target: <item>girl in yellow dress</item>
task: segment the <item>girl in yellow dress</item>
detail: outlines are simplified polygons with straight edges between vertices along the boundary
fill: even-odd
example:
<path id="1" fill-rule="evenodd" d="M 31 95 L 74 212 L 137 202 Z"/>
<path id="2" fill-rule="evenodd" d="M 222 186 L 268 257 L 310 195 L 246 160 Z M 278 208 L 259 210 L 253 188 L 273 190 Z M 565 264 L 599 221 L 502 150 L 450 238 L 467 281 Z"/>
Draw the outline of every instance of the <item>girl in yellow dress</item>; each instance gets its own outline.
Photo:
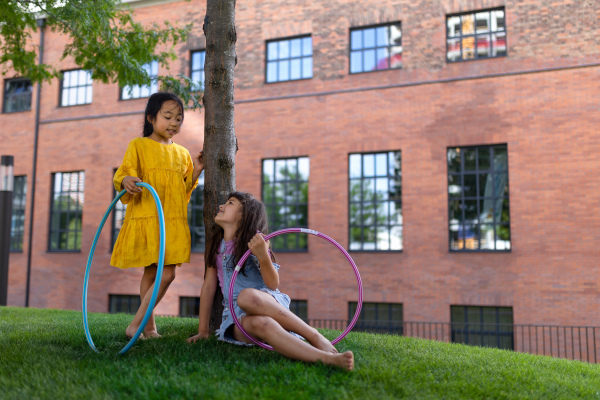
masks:
<path id="1" fill-rule="evenodd" d="M 113 249 L 110 265 L 120 268 L 145 267 L 140 286 L 141 305 L 126 331 L 127 336 L 132 337 L 139 328 L 145 314 L 154 289 L 159 251 L 159 225 L 155 202 L 150 192 L 135 185 L 136 182 L 146 182 L 155 189 L 162 203 L 165 220 L 166 241 L 164 267 L 156 304 L 160 302 L 175 277 L 176 266 L 190 262 L 191 240 L 187 217 L 187 205 L 204 166 L 201 152 L 193 159 L 188 150 L 172 141 L 173 137 L 179 133 L 184 116 L 184 109 L 182 101 L 172 93 L 159 92 L 150 96 L 145 111 L 143 137 L 134 139 L 129 143 L 122 164 L 114 175 L 114 186 L 117 191 L 127 190 L 121 198 L 122 204 L 128 204 L 123 224 Z M 153 312 L 144 329 L 144 337 L 159 337 L 156 326 Z"/>

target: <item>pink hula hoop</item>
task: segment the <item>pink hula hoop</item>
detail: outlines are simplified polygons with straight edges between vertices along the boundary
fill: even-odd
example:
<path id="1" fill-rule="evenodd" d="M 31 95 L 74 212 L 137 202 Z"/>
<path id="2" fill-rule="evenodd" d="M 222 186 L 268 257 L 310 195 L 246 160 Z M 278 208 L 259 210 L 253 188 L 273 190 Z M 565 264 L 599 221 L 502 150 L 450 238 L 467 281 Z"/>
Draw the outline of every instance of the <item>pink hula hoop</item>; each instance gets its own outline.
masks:
<path id="1" fill-rule="evenodd" d="M 357 266 L 348 253 L 341 245 L 331 238 L 317 231 L 303 228 L 286 228 L 264 236 L 265 241 L 279 235 L 290 233 L 307 233 L 324 239 L 334 245 L 346 258 L 350 263 L 354 271 L 357 280 L 359 295 L 357 306 L 353 319 L 348 326 L 338 338 L 334 339 L 331 343 L 334 345 L 340 341 L 351 331 L 359 317 L 362 306 L 363 296 L 363 286 Z M 233 293 L 235 281 L 239 272 L 247 259 L 251 253 L 249 249 L 239 261 L 235 268 L 231 281 L 229 289 L 229 307 L 235 324 L 247 338 L 257 345 L 266 349 L 273 350 L 271 346 L 261 342 L 252 337 L 249 333 L 245 331 L 235 313 L 233 301 Z"/>

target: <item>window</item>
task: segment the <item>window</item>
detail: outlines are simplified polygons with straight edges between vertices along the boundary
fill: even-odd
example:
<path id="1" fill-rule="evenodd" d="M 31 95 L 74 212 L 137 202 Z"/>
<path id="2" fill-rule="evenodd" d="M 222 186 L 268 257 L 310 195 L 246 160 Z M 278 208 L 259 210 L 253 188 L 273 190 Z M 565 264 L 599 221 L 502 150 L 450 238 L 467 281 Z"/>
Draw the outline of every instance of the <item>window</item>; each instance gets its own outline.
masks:
<path id="1" fill-rule="evenodd" d="M 202 172 L 198 180 L 198 186 L 192 193 L 190 201 L 188 204 L 188 223 L 190 228 L 191 238 L 191 252 L 204 252 L 205 248 L 205 231 L 203 211 L 204 201 L 203 197 L 204 191 L 203 192 L 204 180 L 204 172 Z"/>
<path id="2" fill-rule="evenodd" d="M 196 85 L 195 90 L 203 90 L 204 88 L 205 75 L 204 71 L 205 59 L 205 51 L 204 50 L 200 51 L 195 51 L 191 53 L 191 78 L 195 85 Z"/>
<path id="3" fill-rule="evenodd" d="M 69 106 L 88 104 L 92 103 L 92 84 L 91 73 L 88 71 L 80 70 L 64 71 L 63 74 L 63 78 L 61 82 L 61 96 L 60 105 L 64 107 Z"/>
<path id="4" fill-rule="evenodd" d="M 447 153 L 448 167 L 449 227 L 449 247 L 451 251 L 507 251 L 511 250 L 509 204 L 508 157 L 506 145 L 457 148 L 449 148 Z"/>
<path id="5" fill-rule="evenodd" d="M 9 113 L 23 111 L 27 111 L 31 109 L 32 93 L 32 85 L 30 81 L 26 79 L 12 79 L 5 81 L 4 102 L 3 113 Z"/>
<path id="6" fill-rule="evenodd" d="M 49 251 L 80 251 L 81 247 L 82 212 L 84 201 L 84 178 L 85 174 L 82 170 L 78 172 L 60 173 L 54 173 L 52 176 L 52 192 L 50 218 Z"/>
<path id="7" fill-rule="evenodd" d="M 388 24 L 354 29 L 350 30 L 350 73 L 358 73 L 379 70 L 402 68 L 402 62 L 401 23 Z"/>
<path id="8" fill-rule="evenodd" d="M 180 311 L 179 316 L 184 317 L 199 317 L 199 311 L 200 297 L 185 297 L 181 296 L 180 299 Z"/>
<path id="9" fill-rule="evenodd" d="M 401 151 L 390 152 L 361 154 L 350 154 L 349 159 L 349 211 L 350 243 L 349 250 L 354 251 L 402 251 L 402 221 L 401 178 Z"/>
<path id="10" fill-rule="evenodd" d="M 302 319 L 302 320 L 307 321 L 307 314 L 308 316 L 307 309 L 307 300 L 291 300 L 290 305 L 290 311 L 291 311 L 297 316 Z"/>
<path id="11" fill-rule="evenodd" d="M 153 62 L 144 65 L 143 67 L 147 74 L 152 79 L 152 83 L 148 86 L 149 85 L 142 85 L 126 86 L 122 88 L 121 95 L 121 99 L 124 100 L 142 98 L 148 97 L 152 94 L 158 91 L 158 61 L 151 61 Z"/>
<path id="12" fill-rule="evenodd" d="M 502 349 L 514 350 L 513 321 L 513 312 L 511 307 L 492 307 L 470 306 L 451 306 L 451 330 L 452 342 L 488 347 L 496 347 Z"/>
<path id="13" fill-rule="evenodd" d="M 122 227 L 125 216 L 126 209 L 127 205 L 122 203 L 120 200 L 115 204 L 112 214 L 111 245 L 109 251 L 113 252 L 112 251 L 115 243 L 118 237 L 120 230 Z M 113 198 L 117 196 L 119 192 L 114 191 L 114 196 Z M 113 174 L 116 173 L 117 169 L 114 169 Z M 112 190 L 114 190 L 114 186 L 113 184 Z"/>
<path id="14" fill-rule="evenodd" d="M 447 30 L 447 61 L 451 62 L 487 58 L 507 56 L 507 47 L 505 25 L 505 13 L 504 8 L 498 9 L 472 12 L 455 15 L 450 15 L 446 17 Z"/>
<path id="15" fill-rule="evenodd" d="M 363 302 L 359 317 L 352 331 L 362 331 L 376 333 L 386 333 L 403 335 L 403 305 L 399 303 L 369 303 Z M 356 311 L 357 306 L 357 302 L 349 302 L 349 310 L 348 319 L 352 320 Z"/>
<path id="16" fill-rule="evenodd" d="M 308 157 L 285 159 L 268 159 L 263 161 L 262 199 L 266 207 L 269 225 L 271 231 L 294 227 L 307 228 L 308 220 L 308 193 L 309 161 Z M 270 242 L 275 250 L 302 251 L 307 251 L 307 235 L 293 233 L 274 237 Z"/>
<path id="17" fill-rule="evenodd" d="M 118 313 L 135 314 L 137 311 L 141 303 L 139 295 L 119 295 L 109 294 L 109 313 Z"/>
<path id="18" fill-rule="evenodd" d="M 25 218 L 26 192 L 26 176 L 14 176 L 12 214 L 11 231 L 10 246 L 10 251 L 17 252 L 23 251 L 24 226 Z"/>
<path id="19" fill-rule="evenodd" d="M 312 78 L 312 70 L 313 66 L 312 53 L 312 38 L 309 36 L 301 37 L 271 41 L 267 42 L 266 82 L 269 83 Z"/>

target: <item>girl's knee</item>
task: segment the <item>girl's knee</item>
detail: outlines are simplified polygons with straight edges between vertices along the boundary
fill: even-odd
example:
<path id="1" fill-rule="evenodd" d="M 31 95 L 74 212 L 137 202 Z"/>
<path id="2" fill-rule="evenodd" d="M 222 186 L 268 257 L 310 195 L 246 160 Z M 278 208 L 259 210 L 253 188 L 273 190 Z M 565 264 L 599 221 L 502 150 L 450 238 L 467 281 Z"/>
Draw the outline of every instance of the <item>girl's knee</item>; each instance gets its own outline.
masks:
<path id="1" fill-rule="evenodd" d="M 162 277 L 161 282 L 167 284 L 171 284 L 174 280 L 176 275 L 176 271 L 175 266 L 165 266 Z"/>
<path id="2" fill-rule="evenodd" d="M 271 317 L 265 316 L 246 316 L 247 322 L 251 331 L 258 333 L 266 332 L 275 328 L 276 323 Z"/>
<path id="3" fill-rule="evenodd" d="M 250 308 L 252 308 L 260 305 L 262 300 L 257 290 L 252 288 L 248 288 L 242 290 L 238 296 L 237 302 L 240 307 L 246 311 Z"/>

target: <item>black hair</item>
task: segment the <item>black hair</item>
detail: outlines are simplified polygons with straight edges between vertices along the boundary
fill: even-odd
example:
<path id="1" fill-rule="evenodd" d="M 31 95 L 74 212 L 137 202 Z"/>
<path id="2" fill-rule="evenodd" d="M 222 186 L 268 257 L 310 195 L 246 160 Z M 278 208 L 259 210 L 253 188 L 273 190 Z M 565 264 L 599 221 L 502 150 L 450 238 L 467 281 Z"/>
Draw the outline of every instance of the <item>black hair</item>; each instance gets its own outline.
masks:
<path id="1" fill-rule="evenodd" d="M 239 200 L 242 206 L 241 212 L 242 216 L 237 230 L 234 236 L 236 240 L 234 251 L 234 262 L 237 263 L 248 249 L 248 244 L 253 236 L 259 231 L 264 235 L 268 234 L 268 221 L 265 205 L 248 192 L 235 192 L 229 193 L 228 200 L 232 198 Z M 209 267 L 216 267 L 215 262 L 219 247 L 224 236 L 224 230 L 219 225 L 215 224 L 214 225 L 208 250 L 206 254 L 205 264 Z M 269 256 L 274 263 L 275 259 L 272 249 Z M 244 265 L 240 271 L 244 274 Z"/>
<path id="2" fill-rule="evenodd" d="M 156 92 L 150 96 L 147 103 L 144 115 L 143 136 L 146 137 L 150 136 L 154 130 L 152 123 L 148 119 L 149 116 L 151 120 L 156 120 L 158 114 L 164 102 L 169 101 L 174 101 L 178 103 L 181 110 L 181 117 L 183 122 L 184 114 L 184 106 L 182 101 L 179 97 L 172 93 L 166 92 Z"/>

